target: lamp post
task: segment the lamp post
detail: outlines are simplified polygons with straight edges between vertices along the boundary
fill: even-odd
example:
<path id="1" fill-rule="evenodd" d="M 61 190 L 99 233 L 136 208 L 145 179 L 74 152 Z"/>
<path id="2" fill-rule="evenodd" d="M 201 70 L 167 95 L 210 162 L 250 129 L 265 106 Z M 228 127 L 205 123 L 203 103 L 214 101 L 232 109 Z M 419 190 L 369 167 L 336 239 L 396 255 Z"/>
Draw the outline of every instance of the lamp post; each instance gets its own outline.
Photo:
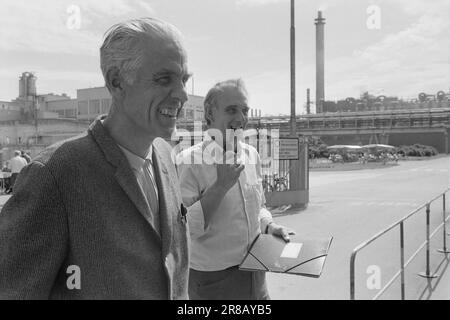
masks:
<path id="1" fill-rule="evenodd" d="M 290 63 L 291 85 L 291 102 L 290 123 L 290 132 L 291 136 L 296 136 L 296 117 L 295 102 L 296 104 L 295 97 L 295 40 L 295 1 L 291 0 L 290 6 L 291 10 L 290 12 L 291 14 L 290 38 Z"/>
<path id="2" fill-rule="evenodd" d="M 296 124 L 296 92 L 295 88 L 296 84 L 295 61 L 295 1 L 291 0 L 290 5 L 291 26 L 290 27 L 290 64 L 291 86 L 291 90 L 290 94 L 291 98 L 290 126 L 290 136 L 293 137 L 298 138 Z M 300 186 L 300 160 L 289 160 L 289 190 L 298 190 Z"/>

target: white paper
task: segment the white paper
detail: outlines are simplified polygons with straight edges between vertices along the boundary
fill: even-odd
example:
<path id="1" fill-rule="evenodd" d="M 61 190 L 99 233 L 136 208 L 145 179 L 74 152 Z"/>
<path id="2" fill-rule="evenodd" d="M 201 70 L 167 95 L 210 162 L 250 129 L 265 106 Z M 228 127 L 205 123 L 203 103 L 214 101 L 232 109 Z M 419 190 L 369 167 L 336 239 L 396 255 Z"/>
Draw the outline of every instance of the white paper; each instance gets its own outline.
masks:
<path id="1" fill-rule="evenodd" d="M 285 258 L 291 258 L 295 259 L 298 258 L 300 251 L 302 247 L 302 243 L 291 243 L 291 242 L 286 244 L 282 252 L 280 257 Z"/>

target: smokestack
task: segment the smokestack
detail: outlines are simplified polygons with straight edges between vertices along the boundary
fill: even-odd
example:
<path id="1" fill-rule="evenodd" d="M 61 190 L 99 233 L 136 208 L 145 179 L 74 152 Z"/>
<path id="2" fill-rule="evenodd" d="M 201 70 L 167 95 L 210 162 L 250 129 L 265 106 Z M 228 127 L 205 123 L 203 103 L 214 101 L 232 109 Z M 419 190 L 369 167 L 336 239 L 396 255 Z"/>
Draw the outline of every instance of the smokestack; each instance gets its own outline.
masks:
<path id="1" fill-rule="evenodd" d="M 324 30 L 325 20 L 322 16 L 322 12 L 318 10 L 318 16 L 315 20 L 316 30 L 316 113 L 323 113 L 323 103 L 325 98 L 324 87 Z"/>

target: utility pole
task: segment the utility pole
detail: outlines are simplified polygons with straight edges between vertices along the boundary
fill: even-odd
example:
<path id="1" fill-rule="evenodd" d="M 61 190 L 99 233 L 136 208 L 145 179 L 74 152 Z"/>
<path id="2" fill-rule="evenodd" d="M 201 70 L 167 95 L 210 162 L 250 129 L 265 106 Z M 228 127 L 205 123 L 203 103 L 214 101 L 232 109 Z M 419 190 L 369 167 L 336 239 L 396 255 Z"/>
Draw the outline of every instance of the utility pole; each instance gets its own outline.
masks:
<path id="1" fill-rule="evenodd" d="M 310 112 L 310 103 L 311 105 L 310 96 L 310 90 L 311 89 L 307 88 L 307 98 L 306 111 L 309 116 Z"/>
<path id="2" fill-rule="evenodd" d="M 290 125 L 290 132 L 291 136 L 297 136 L 296 129 L 296 116 L 295 103 L 296 105 L 295 96 L 295 1 L 291 0 L 291 16 L 290 39 L 290 62 L 291 84 L 291 102 Z"/>
<path id="3" fill-rule="evenodd" d="M 36 94 L 35 93 L 32 97 L 33 101 L 33 108 L 35 127 L 35 137 L 36 141 L 35 142 L 37 146 L 38 140 L 38 110 L 37 105 L 38 101 L 38 95 Z"/>

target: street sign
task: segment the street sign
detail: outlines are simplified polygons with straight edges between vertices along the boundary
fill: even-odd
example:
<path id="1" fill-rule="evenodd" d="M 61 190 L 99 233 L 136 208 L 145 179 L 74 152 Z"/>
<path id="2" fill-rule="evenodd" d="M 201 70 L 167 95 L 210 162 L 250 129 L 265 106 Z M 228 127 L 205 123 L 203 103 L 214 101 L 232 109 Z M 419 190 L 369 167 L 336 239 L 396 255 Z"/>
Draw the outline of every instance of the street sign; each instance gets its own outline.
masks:
<path id="1" fill-rule="evenodd" d="M 298 138 L 279 138 L 274 141 L 274 159 L 279 160 L 298 160 L 299 158 L 299 143 Z"/>

